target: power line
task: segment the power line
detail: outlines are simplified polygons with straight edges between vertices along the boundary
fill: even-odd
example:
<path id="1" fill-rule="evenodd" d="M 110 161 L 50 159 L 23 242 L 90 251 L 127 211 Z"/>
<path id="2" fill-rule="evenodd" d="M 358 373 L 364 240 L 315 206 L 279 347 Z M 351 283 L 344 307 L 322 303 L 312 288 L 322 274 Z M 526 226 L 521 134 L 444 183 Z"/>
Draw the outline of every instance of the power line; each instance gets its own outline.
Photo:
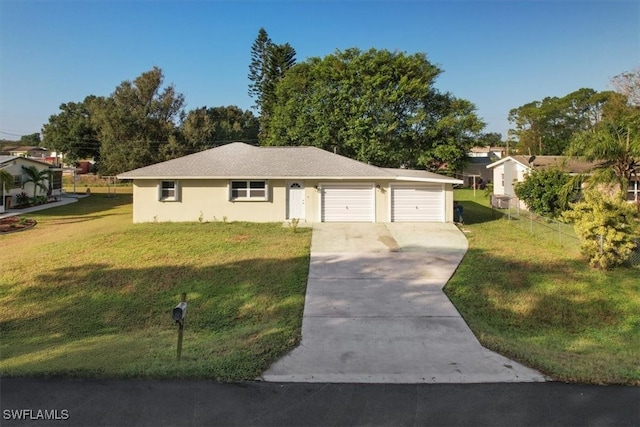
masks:
<path id="1" fill-rule="evenodd" d="M 0 134 L 8 135 L 13 136 L 22 137 L 23 135 L 16 134 L 8 132 L 1 130 L 0 129 Z"/>

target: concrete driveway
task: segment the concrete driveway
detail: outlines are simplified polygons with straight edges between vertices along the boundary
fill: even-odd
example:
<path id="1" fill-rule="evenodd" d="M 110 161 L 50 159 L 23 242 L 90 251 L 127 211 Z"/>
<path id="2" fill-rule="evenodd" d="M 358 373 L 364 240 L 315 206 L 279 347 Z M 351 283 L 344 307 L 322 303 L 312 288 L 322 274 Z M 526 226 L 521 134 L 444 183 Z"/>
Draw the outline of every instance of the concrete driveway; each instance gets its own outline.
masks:
<path id="1" fill-rule="evenodd" d="M 310 267 L 303 320 L 301 345 L 270 367 L 262 376 L 265 381 L 292 382 L 367 383 L 463 383 L 545 381 L 543 375 L 481 346 L 442 289 L 457 267 L 467 249 L 467 239 L 453 224 L 335 224 L 322 223 L 314 225 L 312 241 Z"/>

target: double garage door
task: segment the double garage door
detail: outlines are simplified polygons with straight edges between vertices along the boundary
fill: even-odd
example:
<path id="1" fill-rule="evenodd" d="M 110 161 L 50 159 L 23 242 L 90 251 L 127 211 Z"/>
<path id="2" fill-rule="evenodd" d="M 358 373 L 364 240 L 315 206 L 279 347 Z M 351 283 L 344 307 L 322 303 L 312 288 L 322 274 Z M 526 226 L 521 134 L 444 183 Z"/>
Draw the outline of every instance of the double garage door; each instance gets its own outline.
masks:
<path id="1" fill-rule="evenodd" d="M 340 184 L 322 184 L 321 189 L 321 222 L 375 222 L 375 186 L 371 183 L 342 183 Z M 390 189 L 390 221 L 395 222 L 444 222 L 445 216 L 444 187 L 440 184 L 417 184 L 415 185 L 392 185 Z"/>

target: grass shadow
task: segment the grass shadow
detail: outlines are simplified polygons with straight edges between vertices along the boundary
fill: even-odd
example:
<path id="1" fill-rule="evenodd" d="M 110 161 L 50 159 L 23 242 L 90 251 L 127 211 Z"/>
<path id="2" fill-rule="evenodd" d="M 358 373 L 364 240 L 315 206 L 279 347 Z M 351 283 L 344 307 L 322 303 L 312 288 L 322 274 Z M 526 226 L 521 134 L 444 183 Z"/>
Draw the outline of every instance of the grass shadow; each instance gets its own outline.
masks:
<path id="1" fill-rule="evenodd" d="M 636 333 L 640 328 L 640 321 L 635 314 L 640 307 L 636 272 L 630 269 L 602 272 L 590 270 L 578 260 L 516 259 L 472 247 L 445 288 L 446 293 L 483 345 L 561 380 L 575 382 L 640 384 L 640 372 L 635 355 L 640 353 L 640 339 Z"/>
<path id="2" fill-rule="evenodd" d="M 6 292 L 22 309 L 4 317 L 0 325 L 3 337 L 3 375 L 59 373 L 71 375 L 146 376 L 171 377 L 175 376 L 216 378 L 226 380 L 252 379 L 299 342 L 309 257 L 300 257 L 295 259 L 281 258 L 248 259 L 200 267 L 181 265 L 168 265 L 150 268 L 116 268 L 106 263 L 93 263 L 57 269 L 41 274 L 27 287 L 14 287 Z M 183 365 L 175 365 L 175 326 L 171 318 L 171 310 L 179 301 L 181 292 L 188 293 L 188 312 Z"/>
<path id="3" fill-rule="evenodd" d="M 455 202 L 463 207 L 463 216 L 464 224 L 470 225 L 473 224 L 478 224 L 493 221 L 503 218 L 503 213 L 499 211 L 473 201 L 466 200 Z"/>

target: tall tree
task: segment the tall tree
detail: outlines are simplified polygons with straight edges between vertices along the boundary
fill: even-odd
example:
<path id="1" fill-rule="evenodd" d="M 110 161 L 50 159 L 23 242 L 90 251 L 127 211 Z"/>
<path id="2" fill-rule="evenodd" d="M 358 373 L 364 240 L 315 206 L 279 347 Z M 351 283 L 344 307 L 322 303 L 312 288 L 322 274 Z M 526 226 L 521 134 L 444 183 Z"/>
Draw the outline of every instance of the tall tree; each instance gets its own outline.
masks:
<path id="1" fill-rule="evenodd" d="M 442 70 L 429 62 L 424 54 L 408 54 L 374 49 L 364 52 L 357 49 L 347 49 L 322 58 L 312 58 L 291 68 L 277 85 L 273 116 L 269 124 L 267 145 L 312 145 L 379 166 L 394 167 L 424 167 L 440 171 L 443 166 L 453 170 L 459 169 L 474 138 L 484 125 L 475 114 L 472 103 L 435 90 L 433 83 Z"/>
<path id="2" fill-rule="evenodd" d="M 640 107 L 640 67 L 637 67 L 632 70 L 616 76 L 611 80 L 612 85 L 615 89 L 615 91 L 623 95 L 627 98 L 629 104 L 633 106 Z"/>
<path id="3" fill-rule="evenodd" d="M 575 135 L 568 150 L 568 154 L 579 157 L 585 160 L 594 162 L 598 165 L 588 180 L 593 183 L 602 183 L 615 184 L 619 190 L 620 197 L 625 199 L 629 182 L 632 177 L 637 179 L 640 172 L 640 108 L 629 104 L 625 95 L 614 98 L 605 109 L 602 121 L 592 129 L 581 132 Z"/>
<path id="4" fill-rule="evenodd" d="M 76 103 L 72 102 L 60 104 L 60 113 L 50 116 L 48 123 L 44 125 L 42 131 L 44 144 L 49 148 L 64 153 L 66 160 L 72 162 L 86 158 L 98 160 L 100 151 L 100 142 L 98 138 L 99 133 L 97 128 L 92 121 L 91 112 L 94 104 L 100 101 L 94 96 L 88 96 L 82 102 Z"/>
<path id="5" fill-rule="evenodd" d="M 155 67 L 151 70 L 143 73 L 132 81 L 123 81 L 110 97 L 94 103 L 93 121 L 99 130 L 99 138 L 101 142 L 99 171 L 103 174 L 114 174 L 144 166 L 167 159 L 176 149 L 179 120 L 183 117 L 184 98 L 182 94 L 177 93 L 173 85 L 162 88 L 164 78 L 161 68 Z"/>
<path id="6" fill-rule="evenodd" d="M 259 123 L 257 119 L 250 110 L 245 111 L 236 106 L 222 106 L 210 108 L 204 107 L 190 111 L 186 116 L 182 126 L 182 131 L 185 142 L 185 146 L 188 151 L 194 152 L 213 147 L 232 141 L 240 141 L 257 144 Z"/>
<path id="7" fill-rule="evenodd" d="M 260 28 L 258 35 L 251 48 L 251 61 L 249 67 L 249 95 L 255 99 L 254 108 L 258 110 L 260 121 L 260 140 L 263 141 L 267 138 L 266 134 L 270 118 L 272 114 L 275 100 L 275 89 L 277 84 L 287 72 L 295 63 L 296 50 L 288 43 L 279 45 L 272 42 L 264 28 Z"/>
<path id="8" fill-rule="evenodd" d="M 476 146 L 487 147 L 502 147 L 506 145 L 506 141 L 502 141 L 502 133 L 490 132 L 488 133 L 483 133 L 478 136 L 475 143 Z"/>
<path id="9" fill-rule="evenodd" d="M 41 141 L 40 134 L 38 133 L 33 133 L 35 134 L 25 135 L 21 136 L 20 141 L 21 144 L 32 146 L 36 146 L 40 145 Z"/>
<path id="10" fill-rule="evenodd" d="M 255 103 L 253 107 L 259 111 L 261 108 L 265 81 L 267 77 L 267 72 L 269 57 L 269 48 L 273 44 L 264 28 L 260 28 L 258 35 L 251 48 L 251 61 L 249 67 L 249 73 L 248 77 L 250 81 L 248 93 L 250 97 L 255 98 Z"/>
<path id="11" fill-rule="evenodd" d="M 513 109 L 509 113 L 509 121 L 515 125 L 515 129 L 510 129 L 509 134 L 517 139 L 517 148 L 521 153 L 543 155 L 562 155 L 574 134 L 592 128 L 601 120 L 604 107 L 613 95 L 613 92 L 603 92 L 599 93 L 592 89 L 582 88 L 561 98 L 555 97 L 547 97 L 540 101 L 534 101 Z"/>

